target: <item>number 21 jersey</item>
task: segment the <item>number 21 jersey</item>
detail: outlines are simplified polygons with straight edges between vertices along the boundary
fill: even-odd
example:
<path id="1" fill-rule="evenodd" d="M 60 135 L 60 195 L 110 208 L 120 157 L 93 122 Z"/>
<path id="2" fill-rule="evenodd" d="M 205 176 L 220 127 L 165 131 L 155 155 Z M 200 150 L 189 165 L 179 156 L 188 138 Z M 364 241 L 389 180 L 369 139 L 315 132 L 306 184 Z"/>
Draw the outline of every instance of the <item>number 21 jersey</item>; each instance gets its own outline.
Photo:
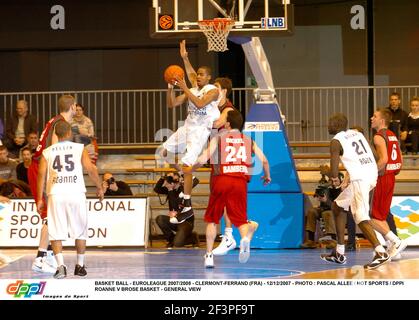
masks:
<path id="1" fill-rule="evenodd" d="M 350 175 L 350 180 L 362 180 L 372 182 L 377 180 L 378 170 L 374 156 L 369 144 L 362 133 L 352 130 L 345 131 L 342 131 L 335 135 L 333 139 L 339 140 L 343 150 L 343 155 L 341 156 L 341 160 L 344 166 Z"/>
<path id="2" fill-rule="evenodd" d="M 47 162 L 47 184 L 46 188 L 47 194 L 68 195 L 70 196 L 77 193 L 85 193 L 86 191 L 83 174 L 83 169 L 81 161 L 84 146 L 83 144 L 75 143 L 68 141 L 65 141 L 54 144 L 43 151 L 43 155 Z"/>

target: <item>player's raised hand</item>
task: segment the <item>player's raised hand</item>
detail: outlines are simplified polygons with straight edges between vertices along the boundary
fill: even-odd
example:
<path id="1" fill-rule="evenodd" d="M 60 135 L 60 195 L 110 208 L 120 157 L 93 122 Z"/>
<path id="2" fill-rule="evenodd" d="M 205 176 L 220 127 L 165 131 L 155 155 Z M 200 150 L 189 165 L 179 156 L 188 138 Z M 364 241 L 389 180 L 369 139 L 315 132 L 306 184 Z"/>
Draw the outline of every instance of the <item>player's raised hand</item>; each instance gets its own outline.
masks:
<path id="1" fill-rule="evenodd" d="M 186 49 L 186 40 L 182 40 L 180 43 L 180 55 L 182 58 L 183 59 L 187 59 L 188 57 L 188 53 Z"/>
<path id="2" fill-rule="evenodd" d="M 267 176 L 263 176 L 262 175 L 261 180 L 263 180 L 263 184 L 266 185 L 267 185 L 271 182 L 271 178 Z"/>
<path id="3" fill-rule="evenodd" d="M 176 77 L 175 80 L 174 84 L 176 85 L 183 90 L 187 89 L 187 85 L 184 78 L 182 78 Z"/>

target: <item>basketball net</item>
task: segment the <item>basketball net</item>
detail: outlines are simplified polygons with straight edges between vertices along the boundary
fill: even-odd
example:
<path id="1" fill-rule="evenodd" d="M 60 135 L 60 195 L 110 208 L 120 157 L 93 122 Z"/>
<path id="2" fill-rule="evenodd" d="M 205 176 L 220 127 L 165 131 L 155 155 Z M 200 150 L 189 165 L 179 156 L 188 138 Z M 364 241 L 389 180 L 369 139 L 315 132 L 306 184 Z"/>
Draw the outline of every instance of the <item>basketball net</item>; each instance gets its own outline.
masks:
<path id="1" fill-rule="evenodd" d="M 234 20 L 229 18 L 215 18 L 211 20 L 204 20 L 198 21 L 198 25 L 205 35 L 208 41 L 208 47 L 207 51 L 211 51 L 222 52 L 228 50 L 227 43 L 227 38 L 230 31 L 234 24 Z"/>

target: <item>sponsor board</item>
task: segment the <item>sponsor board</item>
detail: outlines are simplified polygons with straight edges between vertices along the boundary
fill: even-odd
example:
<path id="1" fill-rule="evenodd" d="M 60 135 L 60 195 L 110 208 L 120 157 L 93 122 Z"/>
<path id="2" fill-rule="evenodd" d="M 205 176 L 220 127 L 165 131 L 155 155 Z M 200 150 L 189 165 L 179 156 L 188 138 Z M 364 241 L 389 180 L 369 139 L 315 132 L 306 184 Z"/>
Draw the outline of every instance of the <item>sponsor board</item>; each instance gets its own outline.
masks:
<path id="1" fill-rule="evenodd" d="M 245 122 L 244 126 L 243 131 L 254 132 L 273 131 L 281 131 L 279 122 Z"/>
<path id="2" fill-rule="evenodd" d="M 97 199 L 87 199 L 88 223 L 88 235 L 87 246 L 145 246 L 145 230 L 146 224 L 147 202 L 147 198 L 108 198 L 101 202 Z M 36 205 L 32 199 L 12 199 L 10 204 L 0 204 L 0 243 L 2 247 L 35 247 L 39 245 L 40 230 L 42 226 L 42 220 L 36 210 Z M 68 240 L 62 243 L 65 246 L 74 246 L 74 240 Z"/>

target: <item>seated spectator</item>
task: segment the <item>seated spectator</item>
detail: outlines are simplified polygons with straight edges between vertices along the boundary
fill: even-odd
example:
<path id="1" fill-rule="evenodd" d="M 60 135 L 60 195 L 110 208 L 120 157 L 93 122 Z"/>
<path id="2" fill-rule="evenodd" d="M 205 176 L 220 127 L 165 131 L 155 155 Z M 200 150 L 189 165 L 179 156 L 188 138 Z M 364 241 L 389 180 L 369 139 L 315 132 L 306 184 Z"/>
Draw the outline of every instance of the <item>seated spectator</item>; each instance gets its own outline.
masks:
<path id="1" fill-rule="evenodd" d="M 103 176 L 103 180 L 102 184 L 105 191 L 104 195 L 107 196 L 122 196 L 133 195 L 133 194 L 129 186 L 129 185 L 122 181 L 116 181 L 112 173 L 108 172 L 105 172 Z"/>
<path id="2" fill-rule="evenodd" d="M 339 174 L 340 182 L 337 184 L 333 184 L 326 178 L 329 173 L 329 166 L 321 166 L 321 173 L 322 177 L 315 191 L 314 197 L 318 199 L 319 203 L 319 207 L 310 208 L 307 212 L 307 218 L 306 227 L 307 237 L 305 242 L 300 246 L 303 248 L 317 248 L 317 245 L 315 241 L 315 234 L 317 226 L 317 221 L 322 221 L 324 226 L 321 226 L 323 234 L 327 235 L 329 238 L 325 243 L 327 248 L 330 249 L 336 247 L 336 228 L 333 213 L 331 207 L 332 203 L 338 196 L 341 192 L 340 184 L 342 183 L 343 178 L 343 174 Z"/>
<path id="3" fill-rule="evenodd" d="M 167 243 L 167 248 L 178 247 L 182 247 L 190 244 L 194 246 L 199 246 L 199 238 L 197 233 L 193 232 L 194 224 L 194 215 L 179 223 L 171 223 L 170 219 L 178 214 L 179 205 L 182 201 L 183 197 L 183 182 L 178 173 L 169 173 L 168 175 L 160 178 L 154 187 L 154 191 L 159 194 L 167 195 L 166 201 L 163 204 L 168 201 L 169 211 L 167 215 L 160 215 L 156 217 L 156 222 L 162 231 Z M 200 182 L 195 176 L 193 179 L 193 188 Z"/>
<path id="4" fill-rule="evenodd" d="M 410 150 L 414 156 L 418 154 L 419 144 L 419 97 L 416 96 L 411 99 L 410 104 L 411 111 L 408 116 L 407 121 L 407 133 L 406 142 L 412 143 L 411 144 Z"/>
<path id="5" fill-rule="evenodd" d="M 81 143 L 85 145 L 85 146 L 91 143 L 91 140 L 94 136 L 94 128 L 93 123 L 90 118 L 84 115 L 84 107 L 80 104 L 76 104 L 76 112 L 72 119 L 70 123 L 72 128 L 73 138 L 74 142 Z"/>
<path id="6" fill-rule="evenodd" d="M 35 153 L 37 146 L 38 148 L 39 140 L 38 133 L 36 132 L 32 132 L 28 134 L 27 139 L 27 144 L 23 147 L 20 149 L 19 156 L 20 161 L 23 161 L 22 155 L 22 151 L 24 148 L 28 148 L 31 152 L 32 154 Z"/>
<path id="7" fill-rule="evenodd" d="M 16 168 L 17 179 L 22 181 L 26 183 L 30 183 L 28 181 L 28 177 L 27 172 L 28 174 L 28 169 L 32 161 L 32 154 L 30 149 L 26 147 L 21 150 L 23 162 L 19 163 Z"/>
<path id="8" fill-rule="evenodd" d="M 32 115 L 28 113 L 28 106 L 26 100 L 18 100 L 16 107 L 16 113 L 7 121 L 6 128 L 6 136 L 3 142 L 7 147 L 9 151 L 14 157 L 18 157 L 19 150 L 27 143 L 26 139 L 27 135 L 31 132 L 37 132 L 38 128 L 38 124 L 36 118 Z"/>
<path id="9" fill-rule="evenodd" d="M 17 164 L 14 160 L 9 158 L 8 150 L 7 150 L 6 146 L 2 145 L 0 147 L 0 178 L 5 180 L 10 179 L 16 179 L 16 168 Z"/>
<path id="10" fill-rule="evenodd" d="M 11 198 L 20 198 L 27 197 L 32 195 L 28 184 L 22 181 L 13 179 L 8 179 L 10 180 L 0 180 L 0 195 L 4 197 Z"/>
<path id="11" fill-rule="evenodd" d="M 76 104 L 76 113 L 73 117 L 70 123 L 72 128 L 73 140 L 75 142 L 84 144 L 86 149 L 87 150 L 92 161 L 95 165 L 98 157 L 98 151 L 97 140 L 94 133 L 94 127 L 93 123 L 91 119 L 84 115 L 84 107 L 80 104 Z"/>

